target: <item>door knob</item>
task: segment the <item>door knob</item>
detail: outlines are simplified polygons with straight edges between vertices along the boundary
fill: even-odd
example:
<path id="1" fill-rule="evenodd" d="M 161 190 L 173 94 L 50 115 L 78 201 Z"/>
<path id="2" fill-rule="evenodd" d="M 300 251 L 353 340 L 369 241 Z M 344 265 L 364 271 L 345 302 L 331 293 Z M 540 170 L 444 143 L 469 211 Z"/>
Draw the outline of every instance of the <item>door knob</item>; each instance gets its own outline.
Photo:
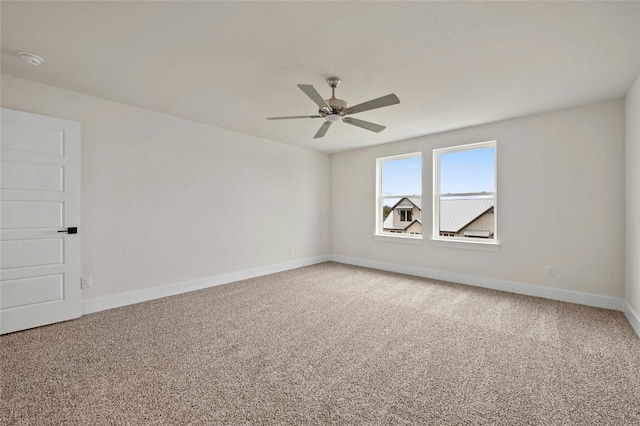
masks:
<path id="1" fill-rule="evenodd" d="M 58 233 L 64 233 L 73 234 L 77 234 L 77 227 L 70 227 L 65 230 L 58 231 Z"/>

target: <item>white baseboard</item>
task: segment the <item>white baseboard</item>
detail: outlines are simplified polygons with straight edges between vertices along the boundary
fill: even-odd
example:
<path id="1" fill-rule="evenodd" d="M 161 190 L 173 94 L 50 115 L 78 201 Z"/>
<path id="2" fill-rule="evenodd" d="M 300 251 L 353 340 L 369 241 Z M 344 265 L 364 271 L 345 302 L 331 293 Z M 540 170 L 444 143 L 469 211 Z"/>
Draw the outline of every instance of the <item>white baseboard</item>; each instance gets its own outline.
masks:
<path id="1" fill-rule="evenodd" d="M 625 299 L 560 289 L 544 287 L 534 285 L 458 273 L 387 263 L 371 260 L 336 255 L 332 255 L 331 260 L 336 262 L 422 277 L 469 285 L 519 294 L 590 306 L 627 312 L 627 306 Z"/>
<path id="2" fill-rule="evenodd" d="M 640 338 L 640 315 L 633 310 L 629 304 L 625 301 L 626 308 L 624 312 L 628 320 L 632 327 L 638 335 Z"/>
<path id="3" fill-rule="evenodd" d="M 624 313 L 634 331 L 640 338 L 640 315 L 634 311 L 625 299 L 580 292 L 540 286 L 452 272 L 388 263 L 365 259 L 336 255 L 330 255 L 331 260 L 335 262 L 416 276 L 469 285 L 508 292 L 595 307 L 620 311 Z"/>
<path id="4" fill-rule="evenodd" d="M 574 291 L 544 287 L 534 285 L 425 268 L 394 264 L 365 259 L 334 255 L 324 255 L 316 257 L 301 259 L 294 261 L 241 271 L 223 274 L 211 277 L 97 299 L 82 301 L 82 314 L 88 314 L 119 307 L 225 284 L 325 262 L 329 261 L 428 278 L 525 295 L 619 311 L 624 313 L 635 332 L 640 336 L 640 317 L 624 299 Z"/>
<path id="5" fill-rule="evenodd" d="M 104 298 L 87 300 L 82 302 L 82 314 L 88 314 L 119 307 L 138 303 L 206 288 L 284 271 L 329 261 L 332 257 L 329 255 L 323 255 L 323 256 L 301 259 L 289 262 L 261 267 L 247 270 L 223 274 L 211 277 L 154 288 L 116 295 Z"/>

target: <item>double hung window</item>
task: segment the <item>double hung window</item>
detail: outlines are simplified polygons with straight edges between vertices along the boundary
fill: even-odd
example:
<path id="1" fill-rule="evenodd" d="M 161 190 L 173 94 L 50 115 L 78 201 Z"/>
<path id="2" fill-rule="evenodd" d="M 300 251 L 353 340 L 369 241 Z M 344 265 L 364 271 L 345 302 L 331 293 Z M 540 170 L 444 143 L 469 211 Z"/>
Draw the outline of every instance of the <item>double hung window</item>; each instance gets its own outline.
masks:
<path id="1" fill-rule="evenodd" d="M 497 244 L 497 220 L 496 141 L 491 141 L 433 150 L 433 239 L 443 241 L 448 240 Z M 376 208 L 376 235 L 391 235 L 397 237 L 422 238 L 423 229 L 422 164 L 421 152 L 377 159 Z M 425 203 L 426 208 L 432 208 Z"/>
<path id="2" fill-rule="evenodd" d="M 391 235 L 399 237 L 406 237 L 421 238 L 422 230 L 421 212 L 422 204 L 422 165 L 421 152 L 377 159 L 377 186 L 376 209 L 376 235 Z"/>
<path id="3" fill-rule="evenodd" d="M 433 238 L 443 240 L 460 240 L 493 243 L 497 242 L 497 222 L 496 218 L 497 204 L 496 171 L 496 141 L 438 149 L 434 150 L 433 158 L 434 164 L 433 219 Z"/>

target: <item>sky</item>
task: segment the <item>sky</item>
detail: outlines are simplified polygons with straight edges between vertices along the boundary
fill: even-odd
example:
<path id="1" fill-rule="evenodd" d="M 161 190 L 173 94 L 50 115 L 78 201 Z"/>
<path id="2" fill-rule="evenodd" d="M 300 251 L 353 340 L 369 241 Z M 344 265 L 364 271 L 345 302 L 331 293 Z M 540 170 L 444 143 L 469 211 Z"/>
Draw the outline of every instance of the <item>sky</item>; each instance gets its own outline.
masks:
<path id="1" fill-rule="evenodd" d="M 477 149 L 451 152 L 440 155 L 440 169 L 441 173 L 440 186 L 440 194 L 450 193 L 487 192 L 493 192 L 495 175 L 494 171 L 495 163 L 495 146 Z"/>
<path id="2" fill-rule="evenodd" d="M 421 158 L 410 158 L 383 162 L 383 195 L 421 195 Z"/>
<path id="3" fill-rule="evenodd" d="M 442 154 L 440 158 L 441 180 L 440 194 L 448 193 L 492 192 L 494 188 L 495 146 L 477 149 L 451 152 Z M 383 195 L 421 195 L 421 180 L 422 158 L 409 158 L 384 162 L 383 167 Z M 397 200 L 387 200 L 385 204 L 393 203 Z"/>

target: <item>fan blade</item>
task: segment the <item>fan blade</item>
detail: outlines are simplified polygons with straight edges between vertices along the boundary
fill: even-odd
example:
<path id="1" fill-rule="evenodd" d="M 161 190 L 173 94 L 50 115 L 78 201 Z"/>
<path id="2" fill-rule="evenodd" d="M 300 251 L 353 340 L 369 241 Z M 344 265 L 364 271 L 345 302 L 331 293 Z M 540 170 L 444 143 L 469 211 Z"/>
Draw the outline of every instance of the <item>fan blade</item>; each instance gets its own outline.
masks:
<path id="1" fill-rule="evenodd" d="M 349 117 L 345 117 L 342 121 L 349 124 L 363 128 L 370 131 L 378 133 L 385 129 L 387 127 L 362 120 L 356 119 Z"/>
<path id="2" fill-rule="evenodd" d="M 272 120 L 290 119 L 307 118 L 322 118 L 322 116 L 318 115 L 311 116 L 307 115 L 303 115 L 305 116 L 293 116 L 273 117 L 268 117 L 265 119 Z"/>
<path id="3" fill-rule="evenodd" d="M 326 121 L 319 129 L 315 135 L 314 138 L 320 138 L 324 136 L 329 128 L 332 124 L 332 122 L 330 121 Z"/>
<path id="4" fill-rule="evenodd" d="M 359 113 L 365 111 L 397 104 L 400 102 L 398 98 L 395 94 L 391 94 L 369 101 L 350 107 L 345 110 L 343 114 L 344 115 Z"/>
<path id="5" fill-rule="evenodd" d="M 298 84 L 297 86 L 311 99 L 320 107 L 325 107 L 331 109 L 331 108 L 327 103 L 312 85 Z"/>

